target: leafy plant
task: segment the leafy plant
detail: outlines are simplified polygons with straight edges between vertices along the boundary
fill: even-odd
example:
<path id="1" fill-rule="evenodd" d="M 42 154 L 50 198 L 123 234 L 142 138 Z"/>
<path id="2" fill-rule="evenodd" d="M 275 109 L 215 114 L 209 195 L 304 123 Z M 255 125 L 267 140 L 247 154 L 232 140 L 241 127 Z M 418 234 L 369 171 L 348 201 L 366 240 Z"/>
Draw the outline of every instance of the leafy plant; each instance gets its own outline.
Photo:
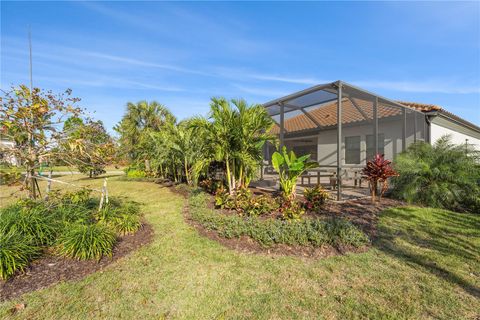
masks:
<path id="1" fill-rule="evenodd" d="M 24 206 L 20 203 L 5 208 L 0 211 L 0 234 L 6 234 L 13 233 L 26 238 L 30 239 L 38 246 L 51 244 L 54 240 L 60 228 L 60 224 L 52 216 L 42 204 L 33 202 L 35 203 L 32 207 Z"/>
<path id="2" fill-rule="evenodd" d="M 417 143 L 412 145 L 404 152 L 398 155 L 395 161 L 395 168 L 401 175 L 393 179 L 393 195 L 406 201 L 428 206 L 460 211 L 480 212 L 480 162 L 479 152 L 470 146 L 453 144 L 449 136 L 444 136 L 433 145 L 425 143 Z"/>
<path id="3" fill-rule="evenodd" d="M 366 167 L 362 171 L 364 178 L 369 181 L 372 201 L 377 201 L 377 192 L 380 184 L 381 184 L 380 195 L 380 199 L 388 188 L 388 180 L 389 178 L 398 176 L 398 173 L 393 169 L 391 165 L 391 161 L 384 158 L 384 155 L 376 154 L 373 160 L 367 161 Z"/>
<path id="4" fill-rule="evenodd" d="M 310 155 L 304 155 L 298 158 L 293 151 L 287 152 L 286 146 L 284 146 L 281 153 L 277 151 L 272 154 L 272 164 L 275 170 L 279 173 L 281 190 L 286 198 L 291 199 L 295 198 L 296 194 L 296 186 L 297 180 L 306 169 L 318 167 L 318 163 L 313 161 L 308 161 Z"/>
<path id="5" fill-rule="evenodd" d="M 319 211 L 324 205 L 328 198 L 328 192 L 325 190 L 319 185 L 316 186 L 312 188 L 306 188 L 304 191 L 304 205 L 307 210 L 315 211 Z"/>
<path id="6" fill-rule="evenodd" d="M 219 235 L 228 238 L 239 238 L 243 236 L 247 236 L 257 241 L 264 246 L 270 246 L 274 244 L 303 245 L 321 246 L 328 244 L 336 246 L 352 246 L 357 247 L 365 245 L 369 243 L 368 237 L 360 230 L 349 222 L 341 219 L 305 219 L 299 220 L 259 219 L 256 217 L 244 217 L 237 215 L 225 215 L 217 212 L 206 207 L 207 196 L 203 193 L 192 194 L 189 200 L 191 217 L 208 229 L 217 231 Z"/>
<path id="7" fill-rule="evenodd" d="M 137 169 L 129 169 L 126 173 L 128 178 L 144 178 L 148 175 L 147 174 L 145 171 Z"/>
<path id="8" fill-rule="evenodd" d="M 95 259 L 99 261 L 102 256 L 111 256 L 112 254 L 113 247 L 116 241 L 116 234 L 106 226 L 101 224 L 91 224 L 87 225 L 81 224 L 71 224 L 59 237 L 57 241 L 57 250 L 60 255 L 81 260 Z"/>
<path id="9" fill-rule="evenodd" d="M 297 220 L 301 218 L 305 213 L 305 210 L 303 206 L 296 199 L 290 198 L 284 197 L 286 198 L 280 199 L 280 206 L 279 210 L 282 214 L 285 219 L 290 220 Z"/>
<path id="10" fill-rule="evenodd" d="M 34 244 L 29 237 L 27 237 L 15 231 L 11 231 L 7 233 L 0 232 L 0 279 L 6 280 L 18 271 L 22 271 L 29 265 L 30 261 L 39 255 L 40 251 L 39 247 Z"/>
<path id="11" fill-rule="evenodd" d="M 112 218 L 108 225 L 112 227 L 117 233 L 123 235 L 130 234 L 134 233 L 140 229 L 142 225 L 140 221 L 140 217 L 136 215 L 123 213 Z"/>

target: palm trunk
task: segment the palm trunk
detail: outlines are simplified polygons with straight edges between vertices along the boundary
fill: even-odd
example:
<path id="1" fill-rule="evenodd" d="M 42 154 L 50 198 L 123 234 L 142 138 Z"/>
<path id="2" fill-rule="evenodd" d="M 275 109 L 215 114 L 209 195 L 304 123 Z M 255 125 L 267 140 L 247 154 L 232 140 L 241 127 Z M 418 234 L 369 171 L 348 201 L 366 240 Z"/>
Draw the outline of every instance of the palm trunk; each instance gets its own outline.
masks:
<path id="1" fill-rule="evenodd" d="M 227 155 L 226 160 L 226 170 L 227 182 L 228 186 L 229 194 L 232 194 L 232 188 L 230 172 L 229 158 Z"/>
<path id="2" fill-rule="evenodd" d="M 185 156 L 184 161 L 185 173 L 187 184 L 190 184 L 190 180 L 189 176 L 188 167 L 187 159 Z"/>

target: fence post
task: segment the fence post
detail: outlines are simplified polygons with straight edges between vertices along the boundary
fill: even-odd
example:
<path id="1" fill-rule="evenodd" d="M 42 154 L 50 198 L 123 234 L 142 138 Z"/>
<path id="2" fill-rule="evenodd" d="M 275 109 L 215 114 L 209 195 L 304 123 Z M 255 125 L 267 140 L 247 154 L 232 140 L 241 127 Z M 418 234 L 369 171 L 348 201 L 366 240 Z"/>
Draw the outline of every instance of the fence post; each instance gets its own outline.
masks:
<path id="1" fill-rule="evenodd" d="M 52 170 L 50 170 L 48 175 L 48 179 L 46 191 L 45 200 L 48 200 L 49 194 L 51 190 L 51 186 L 52 180 L 51 181 L 52 175 Z"/>
<path id="2" fill-rule="evenodd" d="M 104 183 L 103 190 L 105 194 L 105 198 L 107 205 L 109 202 L 108 194 L 107 183 L 107 178 L 104 178 Z"/>

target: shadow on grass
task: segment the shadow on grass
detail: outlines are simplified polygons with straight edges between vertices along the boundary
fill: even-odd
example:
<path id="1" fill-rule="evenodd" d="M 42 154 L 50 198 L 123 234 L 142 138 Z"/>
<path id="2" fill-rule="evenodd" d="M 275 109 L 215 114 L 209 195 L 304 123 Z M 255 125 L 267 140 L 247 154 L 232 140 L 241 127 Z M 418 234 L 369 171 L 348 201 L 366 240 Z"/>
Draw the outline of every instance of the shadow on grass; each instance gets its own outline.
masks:
<path id="1" fill-rule="evenodd" d="M 454 213 L 440 210 L 419 214 L 423 209 L 405 207 L 385 211 L 379 228 L 378 236 L 374 243 L 375 247 L 389 255 L 401 260 L 415 268 L 419 267 L 444 280 L 459 286 L 469 294 L 480 299 L 480 288 L 459 274 L 460 267 L 474 270 L 480 259 L 479 251 L 474 242 L 474 237 L 480 237 L 478 226 L 479 218 L 472 214 L 466 214 Z"/>

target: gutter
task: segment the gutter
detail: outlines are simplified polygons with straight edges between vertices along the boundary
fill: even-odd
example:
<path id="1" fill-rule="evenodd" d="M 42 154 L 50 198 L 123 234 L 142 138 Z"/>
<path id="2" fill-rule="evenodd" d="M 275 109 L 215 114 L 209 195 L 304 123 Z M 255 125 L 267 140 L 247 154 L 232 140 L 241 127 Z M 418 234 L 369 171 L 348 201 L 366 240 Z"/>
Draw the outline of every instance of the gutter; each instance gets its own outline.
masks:
<path id="1" fill-rule="evenodd" d="M 430 126 L 432 119 L 438 116 L 444 118 L 464 127 L 472 130 L 480 134 L 480 128 L 475 125 L 455 116 L 452 117 L 451 115 L 446 112 L 442 110 L 438 110 L 440 111 L 434 111 L 426 112 L 425 115 L 427 115 L 426 120 L 427 118 L 427 122 Z"/>

